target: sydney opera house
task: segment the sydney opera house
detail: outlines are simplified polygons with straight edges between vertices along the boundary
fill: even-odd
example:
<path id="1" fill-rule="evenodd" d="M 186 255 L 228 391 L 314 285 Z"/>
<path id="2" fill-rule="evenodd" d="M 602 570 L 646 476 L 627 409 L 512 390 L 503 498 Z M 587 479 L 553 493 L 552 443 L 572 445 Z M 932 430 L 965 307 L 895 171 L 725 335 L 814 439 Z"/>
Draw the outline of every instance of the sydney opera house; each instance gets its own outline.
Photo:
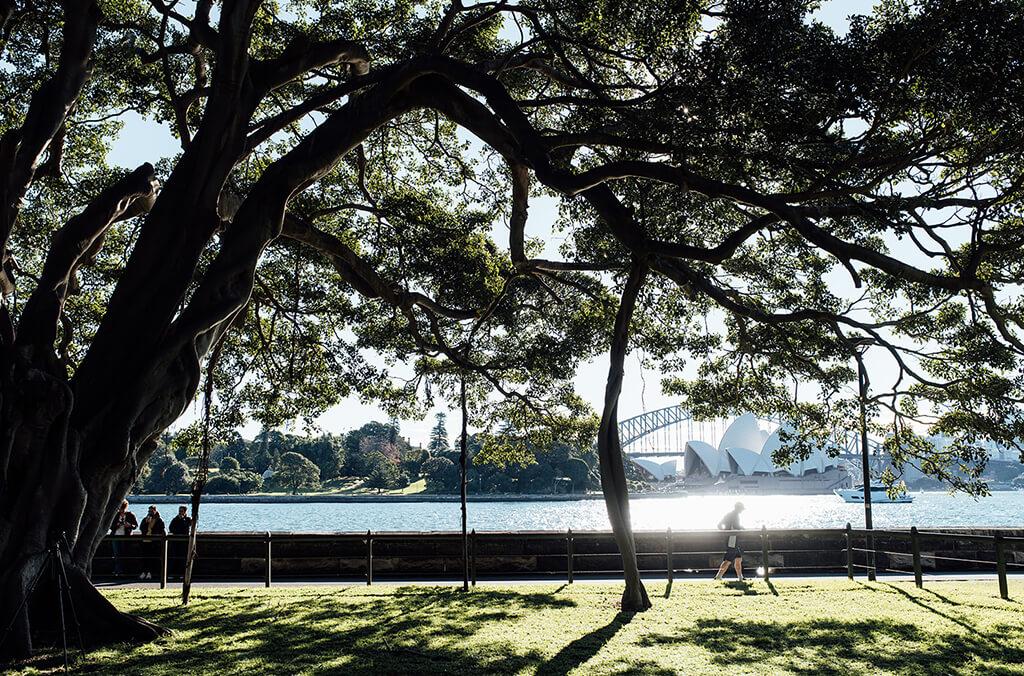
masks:
<path id="1" fill-rule="evenodd" d="M 704 441 L 692 440 L 685 443 L 681 468 L 677 459 L 661 463 L 641 458 L 633 460 L 658 480 L 673 476 L 688 491 L 716 493 L 787 493 L 806 494 L 831 493 L 834 489 L 852 487 L 852 478 L 842 461 L 828 456 L 817 448 L 807 458 L 785 466 L 776 466 L 772 460 L 772 453 L 782 445 L 778 429 L 772 433 L 761 429 L 755 416 L 749 413 L 738 417 L 728 426 L 716 447 Z"/>

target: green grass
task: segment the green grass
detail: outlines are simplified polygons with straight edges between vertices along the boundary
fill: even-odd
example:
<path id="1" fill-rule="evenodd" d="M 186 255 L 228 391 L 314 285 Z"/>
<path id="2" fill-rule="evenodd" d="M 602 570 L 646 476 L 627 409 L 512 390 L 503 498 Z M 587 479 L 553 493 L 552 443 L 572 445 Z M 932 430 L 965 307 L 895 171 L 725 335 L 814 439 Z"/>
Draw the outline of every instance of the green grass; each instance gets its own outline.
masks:
<path id="1" fill-rule="evenodd" d="M 589 584 L 497 587 L 482 586 L 466 595 L 454 588 L 374 586 L 224 590 L 198 590 L 189 608 L 178 607 L 176 592 L 121 590 L 107 592 L 116 605 L 172 628 L 173 635 L 152 644 L 116 647 L 88 654 L 77 665 L 82 672 L 141 674 L 225 673 L 523 673 L 552 674 L 649 673 L 722 674 L 745 673 L 955 673 L 1024 674 L 1024 603 L 998 599 L 995 582 L 935 582 L 918 591 L 911 583 L 863 583 L 838 580 L 808 582 L 783 580 L 771 583 L 677 582 L 667 597 L 664 584 L 649 584 L 654 609 L 637 615 L 618 612 L 618 587 Z M 1024 599 L 1024 582 L 1013 581 L 1010 589 L 1012 598 Z"/>

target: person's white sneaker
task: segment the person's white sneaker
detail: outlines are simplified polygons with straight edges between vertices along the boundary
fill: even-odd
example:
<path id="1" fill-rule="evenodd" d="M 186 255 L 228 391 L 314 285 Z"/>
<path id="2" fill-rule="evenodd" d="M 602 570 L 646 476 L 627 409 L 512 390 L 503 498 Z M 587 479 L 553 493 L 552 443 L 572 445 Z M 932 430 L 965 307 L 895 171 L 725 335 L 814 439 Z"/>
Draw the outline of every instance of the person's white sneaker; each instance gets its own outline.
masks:
<path id="1" fill-rule="evenodd" d="M 152 578 L 152 574 L 147 572 L 145 575 L 146 575 L 146 580 L 151 580 Z"/>
<path id="2" fill-rule="evenodd" d="M 146 573 L 144 572 L 140 574 L 138 578 L 140 580 L 145 580 Z"/>

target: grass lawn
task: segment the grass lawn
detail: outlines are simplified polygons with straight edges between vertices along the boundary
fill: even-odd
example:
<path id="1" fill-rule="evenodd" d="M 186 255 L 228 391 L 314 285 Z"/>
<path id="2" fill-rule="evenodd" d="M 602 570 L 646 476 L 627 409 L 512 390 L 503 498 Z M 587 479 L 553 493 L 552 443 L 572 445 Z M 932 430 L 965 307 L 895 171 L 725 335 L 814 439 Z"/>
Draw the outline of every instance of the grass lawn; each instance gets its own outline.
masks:
<path id="1" fill-rule="evenodd" d="M 556 585 L 482 586 L 466 595 L 451 587 L 375 586 L 225 590 L 198 590 L 187 610 L 178 606 L 175 591 L 120 590 L 107 592 L 118 606 L 172 628 L 173 635 L 149 645 L 117 647 L 89 654 L 77 664 L 79 671 L 127 674 L 242 673 L 478 673 L 482 672 L 555 674 L 646 673 L 721 674 L 744 673 L 955 673 L 1024 674 L 1024 581 L 1011 581 L 1011 602 L 998 599 L 995 582 L 931 582 L 921 591 L 908 582 L 778 581 L 741 586 L 735 583 L 677 582 L 667 597 L 665 584 L 650 584 L 654 609 L 635 616 L 617 611 L 618 587 L 588 584 Z"/>

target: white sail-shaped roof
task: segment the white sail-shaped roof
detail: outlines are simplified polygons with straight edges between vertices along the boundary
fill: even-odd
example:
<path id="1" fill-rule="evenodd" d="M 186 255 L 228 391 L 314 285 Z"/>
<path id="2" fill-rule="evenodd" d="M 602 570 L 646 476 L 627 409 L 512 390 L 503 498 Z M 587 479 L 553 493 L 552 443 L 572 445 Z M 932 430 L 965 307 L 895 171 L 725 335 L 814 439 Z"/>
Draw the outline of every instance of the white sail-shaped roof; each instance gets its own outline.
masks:
<path id="1" fill-rule="evenodd" d="M 772 460 L 772 454 L 781 447 L 783 443 L 780 436 L 780 432 L 784 429 L 791 434 L 793 433 L 793 427 L 786 425 L 774 431 L 764 443 L 760 453 L 764 460 L 764 464 L 771 467 L 772 473 L 780 471 L 784 471 L 792 475 L 797 476 L 801 476 L 801 462 L 797 461 L 787 466 L 776 466 Z"/>
<path id="2" fill-rule="evenodd" d="M 777 469 L 772 461 L 770 454 L 766 454 L 762 452 L 758 454 L 757 463 L 754 468 L 753 473 L 761 473 L 769 475 L 774 474 L 777 470 Z"/>
<path id="3" fill-rule="evenodd" d="M 752 476 L 760 462 L 761 458 L 760 454 L 752 450 L 745 448 L 729 448 L 725 451 L 735 464 L 737 469 L 737 473 L 748 476 Z"/>
<path id="4" fill-rule="evenodd" d="M 828 469 L 838 466 L 835 458 L 829 458 L 823 450 L 815 447 L 805 460 L 798 460 L 786 467 L 776 468 L 776 471 L 783 470 L 794 476 L 802 476 L 812 471 L 823 473 Z M 781 428 L 771 435 L 762 447 L 761 454 L 770 463 L 772 454 L 781 447 L 783 442 L 780 437 Z M 786 431 L 790 434 L 794 433 L 793 427 L 785 426 Z"/>
<path id="5" fill-rule="evenodd" d="M 761 447 L 763 441 L 757 419 L 752 413 L 745 413 L 734 420 L 728 427 L 722 437 L 718 446 L 719 450 L 724 451 L 730 448 L 736 448 L 757 449 Z"/>
<path id="6" fill-rule="evenodd" d="M 772 453 L 776 450 L 781 447 L 782 443 L 780 436 L 780 432 L 784 429 L 790 434 L 794 431 L 790 426 L 786 425 L 775 430 L 765 441 L 761 447 L 760 451 L 762 455 L 766 455 L 770 458 Z"/>
<path id="7" fill-rule="evenodd" d="M 675 476 L 677 471 L 675 459 L 660 463 L 659 462 L 647 459 L 637 458 L 632 461 L 636 463 L 651 474 L 655 479 L 660 481 L 669 476 Z"/>
<path id="8" fill-rule="evenodd" d="M 692 440 L 686 443 L 684 454 L 684 470 L 686 477 L 698 473 L 698 467 L 703 466 L 712 477 L 729 470 L 728 458 L 725 454 L 709 444 L 698 440 Z"/>

